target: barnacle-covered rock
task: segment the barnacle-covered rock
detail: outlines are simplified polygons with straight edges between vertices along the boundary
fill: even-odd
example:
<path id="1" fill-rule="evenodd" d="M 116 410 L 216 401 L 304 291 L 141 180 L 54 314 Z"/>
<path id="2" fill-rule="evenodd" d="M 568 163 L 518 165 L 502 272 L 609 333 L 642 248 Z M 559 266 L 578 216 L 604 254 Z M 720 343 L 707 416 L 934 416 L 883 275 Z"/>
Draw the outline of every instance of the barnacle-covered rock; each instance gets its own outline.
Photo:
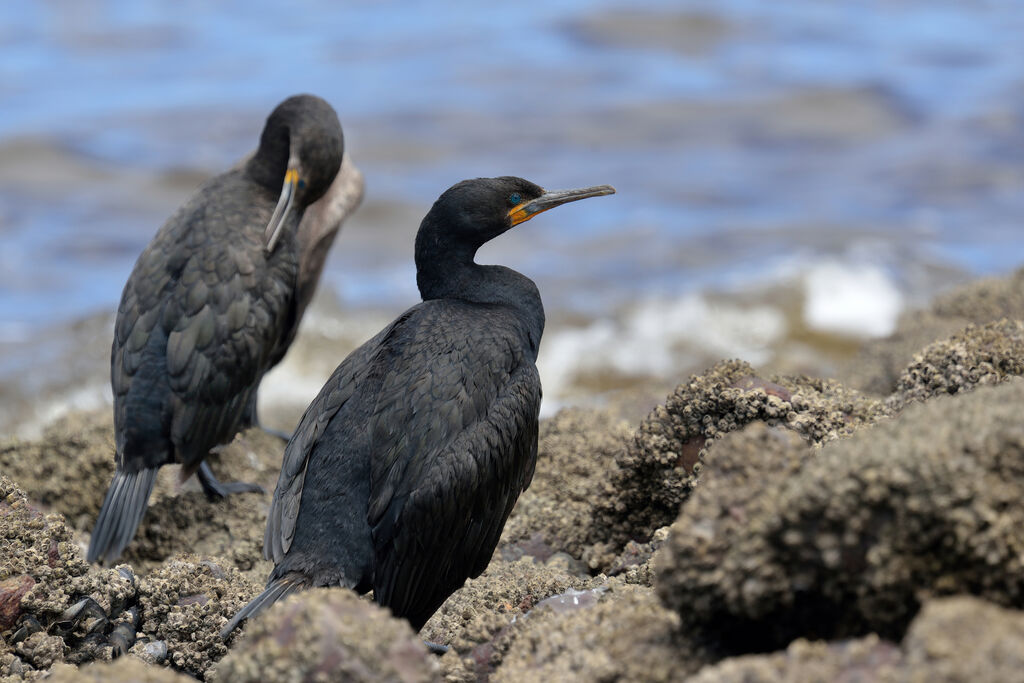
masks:
<path id="1" fill-rule="evenodd" d="M 518 623 L 518 631 L 500 667 L 490 679 L 496 683 L 518 681 L 681 681 L 708 661 L 680 632 L 678 617 L 661 605 L 651 590 L 614 581 L 604 585 L 602 590 L 577 591 L 544 602 Z"/>
<path id="2" fill-rule="evenodd" d="M 947 318 L 961 318 L 979 324 L 983 324 L 1003 318 L 1024 319 L 1024 268 L 1020 268 L 1009 276 L 980 279 L 938 297 L 930 308 L 936 315 Z"/>
<path id="3" fill-rule="evenodd" d="M 904 370 L 913 360 L 914 355 L 929 344 L 937 340 L 946 338 L 962 330 L 971 321 L 961 317 L 942 317 L 928 310 L 906 312 L 901 317 L 896 330 L 888 337 L 866 341 L 859 348 L 853 357 L 840 364 L 836 377 L 849 386 L 874 396 L 886 397 L 893 393 Z"/>
<path id="4" fill-rule="evenodd" d="M 828 639 L 858 636 L 870 632 L 898 640 L 917 611 L 921 595 L 969 592 L 1005 605 L 1024 605 L 1024 481 L 1024 434 L 1019 409 L 1024 403 L 1024 381 L 1018 380 L 961 396 L 941 398 L 908 407 L 897 419 L 885 420 L 846 439 L 832 442 L 811 456 L 797 449 L 732 452 L 716 450 L 701 483 L 671 528 L 669 540 L 656 557 L 658 592 L 667 605 L 679 613 L 685 629 L 724 651 L 751 652 L 783 647 L 796 638 Z"/>
<path id="5" fill-rule="evenodd" d="M 1016 681 L 1024 669 L 1024 613 L 999 607 L 971 597 L 953 597 L 928 601 L 912 623 L 901 646 L 882 640 L 872 634 L 860 639 L 832 642 L 796 640 L 785 651 L 764 655 L 750 655 L 731 658 L 704 669 L 690 681 L 694 683 L 782 683 L 788 681 L 875 681 L 881 683 L 900 683 L 904 681 Z"/>
<path id="6" fill-rule="evenodd" d="M 875 395 L 886 396 L 894 392 L 904 371 L 914 360 L 914 355 L 936 340 L 946 339 L 960 332 L 970 323 L 980 326 L 1002 319 L 1024 320 L 1024 267 L 1009 276 L 982 279 L 957 288 L 938 297 L 928 309 L 908 312 L 901 316 L 895 332 L 887 338 L 869 341 L 862 345 L 856 356 L 841 369 L 839 377 L 851 386 Z"/>
<path id="7" fill-rule="evenodd" d="M 567 409 L 540 424 L 537 466 L 531 485 L 520 497 L 505 527 L 501 541 L 502 546 L 516 545 L 519 554 L 530 555 L 544 562 L 553 552 L 562 551 L 580 560 L 590 540 L 589 526 L 599 499 L 616 468 L 615 459 L 625 447 L 630 431 L 626 423 L 616 419 L 610 411 Z"/>
<path id="8" fill-rule="evenodd" d="M 121 569 L 102 569 L 90 567 L 85 561 L 63 516 L 56 514 L 44 514 L 31 504 L 23 492 L 9 479 L 0 474 L 0 547 L 4 551 L 0 556 L 0 633 L 13 627 L 23 615 L 29 615 L 46 628 L 57 621 L 75 604 L 87 598 L 106 614 L 116 616 L 135 596 L 137 586 L 133 575 Z"/>
<path id="9" fill-rule="evenodd" d="M 79 668 L 66 665 L 55 666 L 46 680 L 53 683 L 187 683 L 193 679 L 165 667 L 151 666 L 133 657 L 124 657 L 113 661 L 92 663 Z"/>
<path id="10" fill-rule="evenodd" d="M 858 427 L 874 421 L 884 413 L 883 405 L 833 381 L 799 377 L 759 378 L 752 366 L 740 361 L 726 361 L 681 385 L 643 421 L 634 438 L 617 458 L 618 467 L 597 497 L 597 510 L 589 534 L 594 544 L 585 553 L 590 567 L 606 569 L 628 541 L 647 542 L 658 528 L 671 524 L 696 483 L 702 459 L 717 439 L 753 421 L 786 426 L 813 443 L 822 443 L 850 433 Z"/>
<path id="11" fill-rule="evenodd" d="M 541 601 L 571 588 L 580 588 L 586 586 L 586 580 L 569 573 L 556 562 L 544 564 L 525 558 L 514 562 L 493 561 L 479 578 L 470 580 L 450 597 L 423 627 L 421 636 L 430 641 L 450 646 L 451 652 L 444 657 L 444 665 L 450 669 L 454 659 L 463 660 L 458 667 L 471 673 L 468 678 L 490 671 L 500 663 L 504 652 L 511 642 L 510 625 Z"/>
<path id="12" fill-rule="evenodd" d="M 262 540 L 271 495 L 250 493 L 210 501 L 194 482 L 179 486 L 180 467 L 173 465 L 162 468 L 138 532 L 120 559 L 142 573 L 160 566 L 165 559 L 183 552 L 226 558 L 254 578 L 264 578 L 272 565 L 262 559 Z M 0 471 L 16 480 L 35 505 L 64 515 L 70 528 L 84 535 L 91 531 L 114 472 L 114 446 L 112 418 L 108 411 L 68 414 L 47 427 L 39 440 L 8 439 L 0 444 Z M 279 474 L 283 445 L 281 440 L 256 428 L 242 433 L 207 459 L 217 476 L 225 480 L 255 481 L 271 492 Z"/>
<path id="13" fill-rule="evenodd" d="M 1024 321 L 1003 319 L 980 326 L 971 325 L 948 339 L 934 342 L 915 355 L 913 361 L 901 374 L 894 393 L 887 401 L 887 407 L 892 411 L 900 410 L 909 403 L 923 401 L 933 397 L 967 391 L 977 386 L 997 384 L 1012 377 L 1024 375 Z"/>
<path id="14" fill-rule="evenodd" d="M 259 682 L 285 683 L 317 680 L 424 682 L 439 680 L 439 665 L 405 620 L 392 617 L 389 611 L 360 598 L 350 590 L 334 588 L 303 591 L 275 604 L 265 614 L 246 624 L 246 635 L 216 667 L 214 680 L 234 683 Z"/>
<path id="15" fill-rule="evenodd" d="M 259 586 L 240 573 L 230 562 L 217 558 L 207 558 L 191 555 L 181 555 L 165 562 L 163 566 L 141 580 L 139 588 L 139 601 L 143 619 L 141 630 L 150 640 L 161 641 L 166 645 L 168 662 L 172 667 L 202 678 L 228 650 L 219 635 L 220 628 L 259 591 Z"/>
<path id="16" fill-rule="evenodd" d="M 7 439 L 0 443 L 0 471 L 14 480 L 31 498 L 34 503 L 64 515 L 72 529 L 87 529 L 94 522 L 106 491 L 114 472 L 114 440 L 112 418 L 109 410 L 95 413 L 71 413 L 59 419 L 44 429 L 42 436 L 36 440 Z"/>

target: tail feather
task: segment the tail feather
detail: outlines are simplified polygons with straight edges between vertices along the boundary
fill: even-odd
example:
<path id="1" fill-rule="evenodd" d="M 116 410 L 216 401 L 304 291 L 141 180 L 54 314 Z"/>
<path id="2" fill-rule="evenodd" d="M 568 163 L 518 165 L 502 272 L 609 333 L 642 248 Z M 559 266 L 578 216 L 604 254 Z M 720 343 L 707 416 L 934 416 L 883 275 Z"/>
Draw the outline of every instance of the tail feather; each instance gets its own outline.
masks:
<path id="1" fill-rule="evenodd" d="M 148 500 L 155 485 L 158 468 L 145 468 L 136 472 L 117 471 L 108 490 L 90 540 L 87 556 L 87 561 L 91 563 L 101 559 L 105 564 L 113 563 L 132 539 L 145 512 Z"/>
<path id="2" fill-rule="evenodd" d="M 300 575 L 291 572 L 280 578 L 271 580 L 264 591 L 239 611 L 225 626 L 220 632 L 221 639 L 225 640 L 242 621 L 261 613 L 274 603 L 301 589 L 306 588 L 306 579 Z"/>

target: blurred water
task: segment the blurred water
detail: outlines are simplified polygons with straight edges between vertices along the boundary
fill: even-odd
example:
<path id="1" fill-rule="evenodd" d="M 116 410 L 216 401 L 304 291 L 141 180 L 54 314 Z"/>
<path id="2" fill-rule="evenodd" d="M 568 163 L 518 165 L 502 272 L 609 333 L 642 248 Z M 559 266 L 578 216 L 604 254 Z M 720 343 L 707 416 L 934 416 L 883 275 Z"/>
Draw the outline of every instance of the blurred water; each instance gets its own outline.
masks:
<path id="1" fill-rule="evenodd" d="M 319 93 L 335 105 L 345 125 L 350 148 L 367 175 L 371 201 L 408 206 L 395 230 L 383 230 L 381 251 L 368 261 L 339 241 L 329 278 L 354 305 L 413 301 L 410 255 L 416 220 L 441 190 L 463 177 L 514 173 L 553 187 L 609 182 L 620 189 L 615 199 L 581 203 L 529 229 L 528 238 L 507 237 L 484 254 L 556 284 L 547 295 L 558 305 L 591 311 L 652 291 L 665 294 L 767 274 L 780 265 L 870 241 L 898 279 L 906 261 L 948 263 L 976 274 L 1006 269 L 1022 261 L 1024 190 L 1024 16 L 1014 0 L 849 2 L 722 0 L 622 3 L 561 0 L 493 7 L 470 3 L 349 2 L 247 3 L 71 1 L 0 4 L 0 232 L 0 321 L 32 323 L 113 307 L 135 256 L 166 216 L 204 175 L 219 172 L 253 147 L 264 117 L 277 101 L 299 90 Z M 358 224 L 369 231 L 388 217 Z M 196 171 L 184 181 L 166 173 Z"/>
<path id="2" fill-rule="evenodd" d="M 350 151 L 368 179 L 368 201 L 337 242 L 324 278 L 346 306 L 398 310 L 415 301 L 411 242 L 419 219 L 442 189 L 467 176 L 517 174 L 552 188 L 611 182 L 620 194 L 559 209 L 485 247 L 480 260 L 509 264 L 537 280 L 549 309 L 592 317 L 645 300 L 677 300 L 703 289 L 722 289 L 787 278 L 820 261 L 866 263 L 911 300 L 928 295 L 954 273 L 973 275 L 1007 270 L 1024 259 L 1024 40 L 1024 15 L 1017 0 L 788 0 L 642 0 L 632 3 L 574 0 L 493 4 L 453 2 L 167 2 L 16 0 L 0 8 L 0 343 L 31 340 L 44 324 L 113 309 L 136 256 L 169 213 L 205 178 L 221 171 L 254 147 L 265 116 L 280 99 L 302 90 L 326 97 L 340 113 Z"/>

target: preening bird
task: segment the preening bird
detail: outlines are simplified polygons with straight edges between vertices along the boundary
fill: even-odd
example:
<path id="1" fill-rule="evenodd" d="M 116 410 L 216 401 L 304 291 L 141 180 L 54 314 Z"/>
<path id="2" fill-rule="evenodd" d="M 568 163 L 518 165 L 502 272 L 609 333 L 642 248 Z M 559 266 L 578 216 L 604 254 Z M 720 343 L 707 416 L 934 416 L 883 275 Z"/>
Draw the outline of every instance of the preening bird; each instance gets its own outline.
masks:
<path id="1" fill-rule="evenodd" d="M 336 208 L 347 203 L 338 197 L 331 198 L 334 209 L 319 215 L 320 220 L 303 221 L 305 209 L 328 193 L 343 167 L 344 141 L 337 115 L 328 103 L 313 95 L 298 95 L 283 101 L 268 117 L 257 152 L 243 164 L 205 183 L 162 227 L 138 259 L 123 292 L 117 315 L 111 358 L 117 467 L 90 540 L 87 560 L 112 563 L 133 537 L 144 513 L 161 465 L 181 463 L 183 480 L 195 472 L 207 496 L 220 497 L 237 491 L 260 491 L 254 484 L 218 482 L 204 461 L 211 449 L 230 440 L 247 419 L 255 419 L 255 392 L 265 371 L 285 354 L 325 258 L 315 245 L 329 245 L 341 221 Z M 362 178 L 348 163 L 351 175 L 338 185 L 346 193 L 359 186 L 353 209 L 361 194 Z M 324 224 L 324 218 L 338 219 L 337 225 Z"/>
<path id="2" fill-rule="evenodd" d="M 373 589 L 375 600 L 420 629 L 450 594 L 486 568 L 511 509 L 532 478 L 536 457 L 541 386 L 535 363 L 544 325 L 544 312 L 538 289 L 530 279 L 508 267 L 475 264 L 475 254 L 483 244 L 544 211 L 568 202 L 614 193 L 610 186 L 551 192 L 521 178 L 503 177 L 461 181 L 442 194 L 422 221 L 415 242 L 417 283 L 423 299 L 346 358 L 309 406 L 286 449 L 265 532 L 264 555 L 276 563 L 264 592 L 239 612 L 221 633 L 225 637 L 242 621 L 295 590 L 316 586 L 344 586 L 362 593 Z"/>

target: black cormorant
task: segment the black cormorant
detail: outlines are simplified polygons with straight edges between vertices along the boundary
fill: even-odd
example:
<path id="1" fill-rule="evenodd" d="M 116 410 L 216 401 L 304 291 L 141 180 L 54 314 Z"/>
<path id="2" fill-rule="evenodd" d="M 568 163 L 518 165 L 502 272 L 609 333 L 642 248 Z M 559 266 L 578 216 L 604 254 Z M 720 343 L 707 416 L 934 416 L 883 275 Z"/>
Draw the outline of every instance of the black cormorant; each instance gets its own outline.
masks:
<path id="1" fill-rule="evenodd" d="M 364 592 L 373 589 L 375 600 L 419 629 L 449 595 L 486 568 L 511 509 L 531 479 L 535 466 L 541 386 L 535 362 L 544 325 L 544 310 L 533 281 L 510 268 L 475 264 L 474 256 L 481 245 L 541 212 L 570 201 L 614 193 L 610 186 L 551 192 L 518 177 L 466 180 L 444 192 L 420 224 L 415 247 L 418 286 L 423 299 L 345 359 L 307 409 L 286 449 L 265 532 L 264 555 L 276 563 L 264 592 L 240 611 L 221 633 L 225 637 L 244 619 L 299 588 L 340 585 Z"/>
<path id="2" fill-rule="evenodd" d="M 297 295 L 301 268 L 298 230 L 305 208 L 325 195 L 340 169 L 345 148 L 336 112 L 319 97 L 300 95 L 284 100 L 268 117 L 257 152 L 242 165 L 208 181 L 165 223 L 138 259 L 123 292 L 116 320 L 111 359 L 117 469 L 104 501 L 86 553 L 88 561 L 114 562 L 131 540 L 144 513 L 161 465 L 182 463 L 182 481 L 194 472 L 210 497 L 261 489 L 253 484 L 217 482 L 204 459 L 213 448 L 232 439 L 253 404 L 256 388 L 266 369 L 281 356 L 294 333 L 302 304 Z"/>
<path id="3" fill-rule="evenodd" d="M 314 294 L 329 251 L 346 218 L 353 213 L 362 201 L 364 193 L 364 177 L 346 153 L 343 157 L 341 167 L 327 191 L 321 198 L 307 207 L 297 230 L 297 249 L 299 264 L 295 288 L 296 301 L 294 315 L 291 319 L 289 328 L 281 338 L 270 360 L 268 371 L 282 360 L 296 335 L 303 315 Z M 258 425 L 265 431 L 286 441 L 290 438 L 290 434 L 260 426 L 257 414 L 257 388 L 251 395 L 249 404 L 239 430 Z"/>

